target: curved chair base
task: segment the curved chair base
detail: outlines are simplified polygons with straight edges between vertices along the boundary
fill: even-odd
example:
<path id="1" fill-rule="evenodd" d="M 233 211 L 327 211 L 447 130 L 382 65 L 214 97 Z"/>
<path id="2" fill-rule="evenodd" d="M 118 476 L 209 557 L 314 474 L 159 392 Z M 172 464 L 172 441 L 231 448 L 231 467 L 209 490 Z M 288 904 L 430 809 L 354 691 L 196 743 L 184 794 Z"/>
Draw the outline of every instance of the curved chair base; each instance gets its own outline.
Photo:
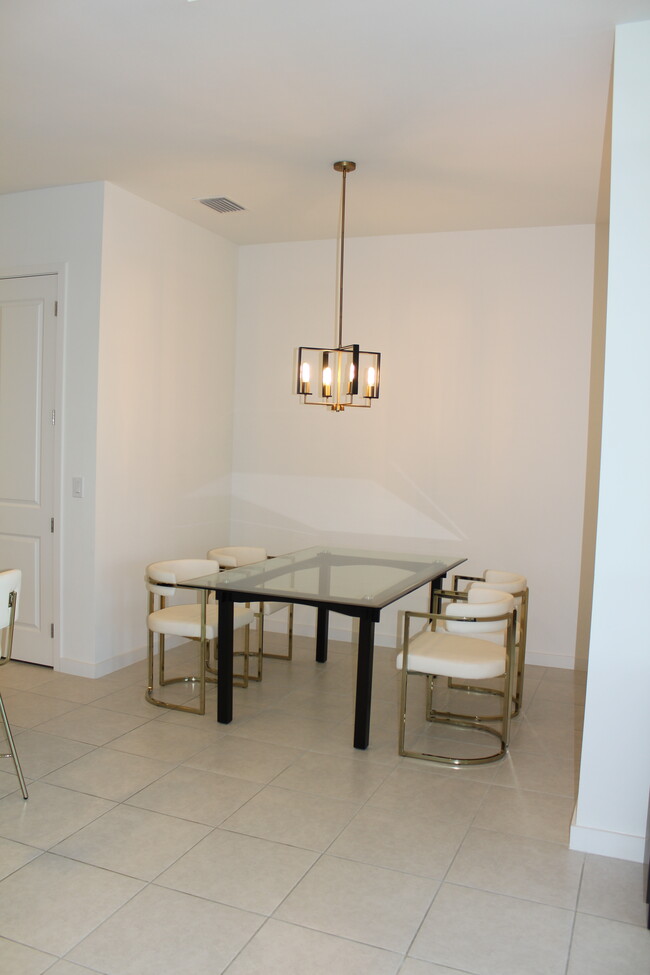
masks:
<path id="1" fill-rule="evenodd" d="M 496 752 L 481 756 L 462 758 L 417 751 L 405 748 L 406 722 L 406 680 L 403 680 L 399 737 L 399 754 L 406 757 L 417 758 L 452 766 L 462 767 L 492 763 L 502 759 L 508 751 L 508 741 L 503 738 L 509 735 L 509 717 L 503 712 L 495 717 L 501 722 L 501 728 L 495 728 L 485 724 L 483 717 L 449 710 L 443 711 L 432 707 L 431 675 L 419 674 L 427 677 L 427 695 L 425 717 L 428 722 L 483 732 L 499 740 L 500 748 Z M 505 695 L 501 691 L 501 699 Z"/>
<path id="2" fill-rule="evenodd" d="M 435 712 L 437 717 L 428 719 L 442 724 L 462 727 L 485 732 L 498 739 L 500 743 L 500 750 L 486 756 L 468 757 L 461 758 L 405 749 L 403 738 L 400 738 L 399 754 L 405 756 L 457 767 L 470 766 L 492 763 L 501 759 L 507 754 L 507 744 L 502 740 L 501 732 L 479 722 L 459 720 L 451 714 L 446 712 Z"/>
<path id="3" fill-rule="evenodd" d="M 197 707 L 164 701 L 153 696 L 153 687 L 148 687 L 145 693 L 145 699 L 150 703 L 158 707 L 182 711 L 193 714 L 205 715 L 205 704 L 204 693 L 202 696 L 201 702 Z M 164 679 L 162 686 L 181 683 L 196 683 L 201 690 L 201 678 L 198 676 L 185 676 L 181 677 Z M 216 678 L 206 675 L 205 682 L 216 683 Z"/>
<path id="4" fill-rule="evenodd" d="M 244 656 L 244 672 L 241 674 L 233 674 L 233 686 L 247 688 L 249 680 L 255 680 L 261 678 L 254 678 L 248 673 L 248 669 L 250 656 L 247 651 L 233 651 L 233 657 Z M 206 662 L 206 681 L 213 683 L 218 683 L 218 672 L 216 666 L 212 666 Z M 198 678 L 187 678 L 191 680 L 198 680 Z"/>
<path id="5" fill-rule="evenodd" d="M 168 702 L 154 696 L 153 679 L 145 692 L 145 699 L 154 706 L 200 715 L 205 715 L 205 684 L 218 684 L 217 670 L 206 661 L 204 671 L 205 675 L 203 679 L 198 675 L 187 675 L 171 678 L 167 678 L 161 675 L 158 682 L 161 687 L 177 684 L 196 684 L 200 693 L 200 701 L 197 707 L 172 702 Z M 244 688 L 248 686 L 248 676 L 246 672 L 242 675 L 235 675 L 232 685 Z M 245 652 L 240 655 L 245 656 L 245 671 L 248 664 L 248 656 Z M 153 656 L 151 662 L 151 673 L 153 673 Z M 163 648 L 163 658 L 165 652 Z"/>
<path id="6" fill-rule="evenodd" d="M 460 683 L 455 682 L 452 678 L 448 678 L 447 688 L 454 690 L 481 695 L 492 695 L 503 699 L 503 691 L 499 689 L 488 688 L 480 686 Z M 483 714 L 475 716 L 482 721 L 493 721 L 500 720 L 502 716 L 501 711 L 494 714 Z M 520 714 L 521 706 L 514 695 L 512 699 L 513 706 L 511 712 L 511 718 L 517 717 Z"/>

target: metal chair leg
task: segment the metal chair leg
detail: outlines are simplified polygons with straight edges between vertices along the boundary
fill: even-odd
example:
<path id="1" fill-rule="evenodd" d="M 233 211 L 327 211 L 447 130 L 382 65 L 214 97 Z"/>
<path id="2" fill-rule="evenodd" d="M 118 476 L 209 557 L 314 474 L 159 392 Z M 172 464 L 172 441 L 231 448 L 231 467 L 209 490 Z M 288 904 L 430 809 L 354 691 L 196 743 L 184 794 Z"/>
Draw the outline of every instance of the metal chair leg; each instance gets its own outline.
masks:
<path id="1" fill-rule="evenodd" d="M 263 649 L 263 608 L 260 614 L 262 618 L 259 624 L 259 645 L 261 653 L 265 657 L 291 661 L 293 653 L 293 632 L 294 604 L 289 604 L 288 611 L 288 633 L 287 654 L 282 653 L 268 652 Z"/>
<path id="2" fill-rule="evenodd" d="M 11 757 L 13 761 L 15 769 L 20 785 L 23 797 L 26 801 L 29 797 L 17 752 L 13 736 L 6 713 L 4 703 L 0 694 L 0 714 L 4 727 L 10 750 L 9 754 L 2 757 Z"/>
<path id="3" fill-rule="evenodd" d="M 13 736 L 7 716 L 3 700 L 0 693 L 0 714 L 11 753 L 2 756 L 12 758 L 24 800 L 28 800 L 28 794 Z M 6 630 L 5 656 L 0 655 L 0 665 L 7 665 L 11 660 L 16 611 L 19 588 L 8 592 L 9 621 Z M 21 575 L 18 573 L 19 581 Z"/>

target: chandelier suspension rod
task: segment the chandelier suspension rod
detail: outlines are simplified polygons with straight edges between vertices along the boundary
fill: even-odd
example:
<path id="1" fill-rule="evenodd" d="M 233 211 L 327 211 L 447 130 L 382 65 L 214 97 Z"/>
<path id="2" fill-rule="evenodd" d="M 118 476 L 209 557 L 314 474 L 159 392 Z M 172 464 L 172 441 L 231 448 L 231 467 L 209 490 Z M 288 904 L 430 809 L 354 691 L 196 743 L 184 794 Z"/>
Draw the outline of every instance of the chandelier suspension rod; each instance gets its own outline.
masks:
<path id="1" fill-rule="evenodd" d="M 345 233 L 346 184 L 347 171 L 344 167 L 342 173 L 341 213 L 340 239 L 339 272 L 339 298 L 338 321 L 338 347 L 342 348 L 343 290 L 344 256 Z"/>
<path id="2" fill-rule="evenodd" d="M 342 335 L 343 305 L 343 284 L 344 260 L 346 204 L 346 180 L 348 172 L 354 172 L 356 168 L 356 163 L 351 161 L 340 161 L 333 164 L 334 170 L 342 174 L 341 209 L 339 240 L 339 278 L 338 323 L 338 349 L 343 348 Z"/>

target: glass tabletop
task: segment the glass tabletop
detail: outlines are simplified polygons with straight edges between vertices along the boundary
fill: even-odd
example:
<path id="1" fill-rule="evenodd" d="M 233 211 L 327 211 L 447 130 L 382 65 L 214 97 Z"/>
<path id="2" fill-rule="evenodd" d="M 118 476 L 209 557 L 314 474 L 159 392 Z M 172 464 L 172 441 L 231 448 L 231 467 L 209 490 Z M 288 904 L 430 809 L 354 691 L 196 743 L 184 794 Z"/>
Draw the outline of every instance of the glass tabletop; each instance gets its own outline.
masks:
<path id="1" fill-rule="evenodd" d="M 447 572 L 466 560 L 455 556 L 409 554 L 317 546 L 242 567 L 220 571 L 198 578 L 185 581 L 181 587 L 243 594 L 256 601 L 273 598 L 282 600 L 369 607 L 379 609 Z"/>

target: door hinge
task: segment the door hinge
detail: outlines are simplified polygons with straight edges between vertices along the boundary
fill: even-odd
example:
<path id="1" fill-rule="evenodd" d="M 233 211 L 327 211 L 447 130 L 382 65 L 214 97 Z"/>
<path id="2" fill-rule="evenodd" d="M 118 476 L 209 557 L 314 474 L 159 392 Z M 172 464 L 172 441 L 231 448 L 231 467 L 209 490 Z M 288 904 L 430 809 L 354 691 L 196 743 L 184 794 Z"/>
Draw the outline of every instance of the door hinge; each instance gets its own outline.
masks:
<path id="1" fill-rule="evenodd" d="M 54 426 L 56 422 L 56 411 L 55 409 L 51 409 L 51 424 Z"/>
<path id="2" fill-rule="evenodd" d="M 55 300 L 54 305 L 54 316 L 57 317 L 58 315 L 58 309 L 59 305 L 58 300 Z"/>
<path id="3" fill-rule="evenodd" d="M 51 519 L 51 524 L 50 529 L 51 533 L 54 533 L 54 525 L 55 521 L 53 516 Z"/>
<path id="4" fill-rule="evenodd" d="M 55 630 L 54 627 L 54 623 L 51 623 L 51 629 L 50 627 L 51 633 L 51 638 L 54 638 L 54 634 Z"/>

